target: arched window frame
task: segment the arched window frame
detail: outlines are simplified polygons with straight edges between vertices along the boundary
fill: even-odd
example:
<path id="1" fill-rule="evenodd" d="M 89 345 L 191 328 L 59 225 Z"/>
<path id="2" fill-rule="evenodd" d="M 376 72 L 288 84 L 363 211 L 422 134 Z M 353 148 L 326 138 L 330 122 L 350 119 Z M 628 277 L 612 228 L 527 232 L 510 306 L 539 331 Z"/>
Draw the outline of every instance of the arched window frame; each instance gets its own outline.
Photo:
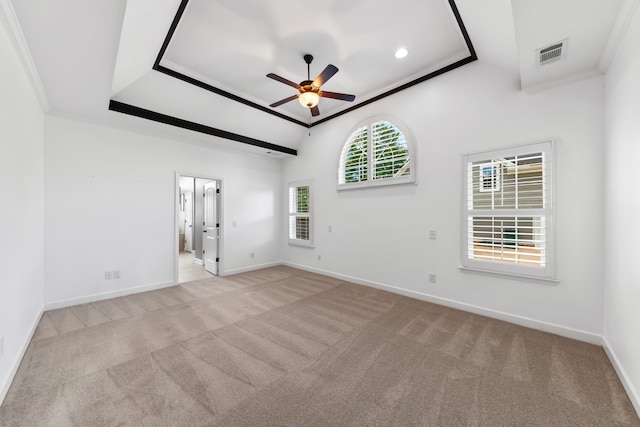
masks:
<path id="1" fill-rule="evenodd" d="M 396 118 L 388 116 L 375 116 L 362 121 L 351 129 L 341 150 L 339 155 L 338 164 L 337 189 L 342 190 L 405 184 L 415 184 L 417 175 L 416 172 L 416 150 L 415 141 L 413 135 L 407 126 Z M 374 171 L 374 157 L 370 154 L 374 152 L 373 126 L 381 122 L 387 122 L 399 130 L 404 137 L 408 151 L 409 163 L 409 173 L 402 176 L 386 178 L 375 178 L 371 171 Z M 362 132 L 366 129 L 366 179 L 358 182 L 346 182 L 345 173 L 346 161 L 348 152 L 355 139 L 354 136 L 358 131 Z"/>

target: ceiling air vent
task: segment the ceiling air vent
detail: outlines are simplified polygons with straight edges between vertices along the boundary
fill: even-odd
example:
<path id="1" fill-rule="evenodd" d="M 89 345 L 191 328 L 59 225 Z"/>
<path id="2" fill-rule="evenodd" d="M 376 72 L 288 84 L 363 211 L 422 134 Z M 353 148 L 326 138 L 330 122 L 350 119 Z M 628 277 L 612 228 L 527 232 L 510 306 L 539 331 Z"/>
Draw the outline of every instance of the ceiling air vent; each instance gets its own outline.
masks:
<path id="1" fill-rule="evenodd" d="M 567 39 L 543 48 L 537 50 L 537 61 L 538 65 L 544 65 L 558 60 L 563 58 L 566 51 L 566 47 Z"/>

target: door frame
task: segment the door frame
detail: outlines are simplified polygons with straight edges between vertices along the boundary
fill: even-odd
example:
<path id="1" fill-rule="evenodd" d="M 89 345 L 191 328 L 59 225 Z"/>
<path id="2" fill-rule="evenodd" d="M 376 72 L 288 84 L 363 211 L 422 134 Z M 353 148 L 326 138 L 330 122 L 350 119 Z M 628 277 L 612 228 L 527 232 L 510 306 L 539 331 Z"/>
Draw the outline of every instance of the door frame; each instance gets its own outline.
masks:
<path id="1" fill-rule="evenodd" d="M 213 177 L 207 174 L 184 172 L 176 171 L 174 182 L 174 245 L 173 249 L 174 259 L 174 284 L 178 286 L 179 280 L 179 237 L 180 205 L 180 186 L 179 188 L 180 177 L 188 177 L 202 179 L 212 181 L 218 181 L 220 186 L 220 198 L 218 208 L 220 229 L 218 243 L 218 255 L 220 260 L 218 264 L 218 276 L 225 276 L 224 261 L 224 180 L 219 177 Z M 194 188 L 194 197 L 197 197 L 197 192 Z"/>
<path id="2" fill-rule="evenodd" d="M 218 277 L 219 273 L 219 251 L 220 247 L 219 240 L 220 236 L 219 207 L 221 196 L 220 182 L 216 180 L 214 181 L 205 181 L 203 188 L 204 192 L 203 219 L 203 233 L 201 238 L 202 250 L 203 254 L 202 259 L 205 270 Z M 210 248 L 210 240 L 213 240 L 213 244 Z M 210 196 L 210 191 L 214 192 Z M 211 213 L 209 208 L 213 208 Z M 214 221 L 209 222 L 210 218 Z"/>

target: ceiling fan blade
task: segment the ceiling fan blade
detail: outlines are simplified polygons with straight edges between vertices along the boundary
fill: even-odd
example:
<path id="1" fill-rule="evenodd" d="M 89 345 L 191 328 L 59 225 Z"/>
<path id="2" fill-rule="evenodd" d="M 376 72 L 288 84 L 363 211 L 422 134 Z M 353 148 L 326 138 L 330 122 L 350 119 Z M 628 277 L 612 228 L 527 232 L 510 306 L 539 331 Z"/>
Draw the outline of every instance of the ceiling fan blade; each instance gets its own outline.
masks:
<path id="1" fill-rule="evenodd" d="M 334 75 L 338 72 L 338 68 L 331 64 L 329 64 L 316 78 L 313 82 L 312 85 L 319 88 L 325 83 Z"/>
<path id="2" fill-rule="evenodd" d="M 277 107 L 285 103 L 289 102 L 298 98 L 299 94 L 295 94 L 297 95 L 294 95 L 276 102 L 272 104 L 270 104 L 270 107 Z"/>
<path id="3" fill-rule="evenodd" d="M 317 106 L 310 108 L 312 116 L 315 116 L 313 117 L 320 115 L 319 109 L 318 106 Z"/>
<path id="4" fill-rule="evenodd" d="M 323 97 L 341 100 L 351 102 L 355 100 L 355 95 L 331 92 L 323 91 L 319 91 L 321 92 L 318 92 L 321 97 Z"/>
<path id="5" fill-rule="evenodd" d="M 300 89 L 300 85 L 289 80 L 279 76 L 273 73 L 269 73 L 268 75 L 267 73 L 267 77 L 275 80 L 293 87 L 297 89 Z"/>

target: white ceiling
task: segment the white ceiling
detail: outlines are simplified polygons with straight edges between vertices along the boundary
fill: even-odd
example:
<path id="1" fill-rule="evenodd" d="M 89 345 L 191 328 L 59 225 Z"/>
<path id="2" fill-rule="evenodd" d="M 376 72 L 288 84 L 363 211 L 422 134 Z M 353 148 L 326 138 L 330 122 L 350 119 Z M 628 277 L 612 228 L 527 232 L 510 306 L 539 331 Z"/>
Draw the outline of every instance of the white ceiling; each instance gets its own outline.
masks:
<path id="1" fill-rule="evenodd" d="M 341 69 L 322 89 L 356 95 L 356 103 L 469 56 L 469 51 L 447 0 L 396 0 L 390 9 L 387 0 L 348 1 L 332 0 L 312 3 L 296 0 L 279 0 L 267 2 L 259 0 L 226 0 L 214 2 L 206 0 L 190 0 L 160 64 L 266 106 L 296 93 L 296 89 L 266 78 L 267 73 L 273 72 L 297 83 L 309 79 L 303 55 L 309 53 L 315 57 L 311 67 L 311 81 L 330 63 Z M 277 108 L 304 122 L 313 121 L 309 112 L 294 101 Z M 350 106 L 347 102 L 322 98 L 320 108 L 323 117 Z M 399 47 L 407 47 L 411 54 L 400 61 L 393 55 Z M 139 26 L 132 23 L 132 28 L 123 28 L 123 32 L 136 30 Z M 311 5 L 314 14 L 308 13 Z"/>
<path id="2" fill-rule="evenodd" d="M 117 126 L 170 136 L 179 136 L 216 147 L 266 153 L 266 149 L 206 135 L 109 111 L 110 99 L 175 118 L 291 149 L 297 149 L 307 130 L 302 126 L 332 115 L 471 55 L 447 0 L 365 0 L 327 0 L 323 2 L 284 0 L 263 1 L 255 0 L 189 0 L 159 65 L 246 100 L 238 102 L 153 69 L 182 0 L 14 0 L 13 5 L 53 112 Z M 528 93 L 604 72 L 615 45 L 616 37 L 624 23 L 624 11 L 640 0 L 459 0 L 455 3 L 479 60 L 512 74 Z M 330 62 L 341 70 L 322 87 L 326 90 L 357 95 L 354 103 L 323 98 L 319 104 L 321 115 L 313 120 L 307 110 L 294 101 L 272 110 L 269 104 L 296 93 L 294 88 L 265 77 L 270 71 L 297 83 L 306 78 L 305 52 L 315 56 L 311 68 L 312 80 Z M 542 67 L 534 65 L 535 50 L 568 38 L 566 58 Z M 400 61 L 392 56 L 399 46 L 408 47 L 410 55 Z M 291 120 L 287 120 L 262 110 L 275 111 Z"/>
<path id="3" fill-rule="evenodd" d="M 622 0 L 601 0 L 597 1 L 573 0 L 537 0 L 533 1 L 513 1 L 513 10 L 522 88 L 528 92 L 534 92 L 578 79 L 602 74 L 604 65 L 600 63 L 619 13 Z M 565 58 L 542 66 L 536 64 L 536 50 L 567 39 Z"/>

